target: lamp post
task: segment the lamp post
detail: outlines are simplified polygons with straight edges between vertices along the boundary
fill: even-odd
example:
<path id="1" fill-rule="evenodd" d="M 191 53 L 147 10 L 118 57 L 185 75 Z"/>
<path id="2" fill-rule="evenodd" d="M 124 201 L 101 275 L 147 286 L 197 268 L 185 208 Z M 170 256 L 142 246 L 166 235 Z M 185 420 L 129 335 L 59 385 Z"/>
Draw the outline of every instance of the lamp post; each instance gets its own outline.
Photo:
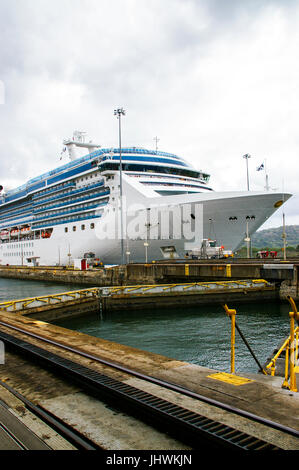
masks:
<path id="1" fill-rule="evenodd" d="M 145 259 L 147 265 L 148 263 L 148 251 L 149 243 L 147 242 L 144 243 L 145 251 Z"/>
<path id="2" fill-rule="evenodd" d="M 244 241 L 246 242 L 247 246 L 247 257 L 249 260 L 250 256 L 250 244 L 251 240 L 249 234 L 249 223 L 247 219 L 246 226 L 246 237 Z"/>
<path id="3" fill-rule="evenodd" d="M 115 110 L 114 111 L 114 115 L 118 117 L 117 118 L 119 121 L 119 145 L 120 163 L 119 167 L 120 177 L 120 200 L 121 222 L 121 260 L 123 266 L 125 263 L 124 242 L 124 237 L 123 216 L 123 195 L 122 174 L 122 149 L 121 128 L 121 116 L 125 116 L 125 111 L 123 108 L 119 108 Z"/>
<path id="4" fill-rule="evenodd" d="M 252 155 L 247 154 L 243 155 L 243 159 L 244 158 L 246 159 L 247 175 L 247 189 L 249 192 L 249 176 L 248 163 L 248 159 L 252 157 L 250 156 Z"/>

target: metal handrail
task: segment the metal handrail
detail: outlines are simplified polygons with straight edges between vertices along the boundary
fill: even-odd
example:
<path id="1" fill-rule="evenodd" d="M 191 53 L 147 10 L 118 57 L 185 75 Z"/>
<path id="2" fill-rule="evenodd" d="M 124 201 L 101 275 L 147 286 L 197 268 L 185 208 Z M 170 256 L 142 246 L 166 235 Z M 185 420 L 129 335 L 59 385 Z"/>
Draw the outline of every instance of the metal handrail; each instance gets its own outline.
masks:
<path id="1" fill-rule="evenodd" d="M 68 297 L 71 299 L 91 297 L 98 296 L 99 292 L 99 288 L 89 288 L 87 289 L 77 290 L 73 291 L 43 296 L 38 297 L 28 298 L 17 300 L 13 300 L 0 303 L 0 311 L 13 311 L 15 312 L 23 310 L 27 308 L 35 302 L 43 304 L 50 304 L 56 301 L 55 303 L 64 302 L 66 297 Z"/>
<path id="2" fill-rule="evenodd" d="M 281 388 L 286 388 L 293 392 L 297 392 L 296 378 L 296 374 L 298 370 L 298 352 L 299 330 L 299 326 L 295 327 L 295 320 L 299 321 L 299 316 L 297 308 L 295 303 L 292 297 L 287 296 L 287 300 L 288 300 L 292 308 L 292 312 L 289 312 L 290 324 L 290 333 L 289 337 L 285 340 L 282 346 L 266 367 L 267 369 L 271 369 L 271 375 L 275 376 L 276 367 L 276 363 L 277 359 L 281 356 L 282 352 L 285 351 L 285 372 L 284 381 Z"/>
<path id="3" fill-rule="evenodd" d="M 288 347 L 289 347 L 290 339 L 290 335 L 284 342 L 276 354 L 267 365 L 266 368 L 269 369 L 271 368 L 271 375 L 275 376 L 275 364 L 277 360 L 281 355 L 284 350 Z M 296 327 L 294 331 L 294 333 L 298 335 L 299 333 L 299 327 Z M 272 371 L 272 369 L 274 366 L 274 371 Z"/>
<path id="4" fill-rule="evenodd" d="M 268 375 L 264 368 L 262 366 L 249 344 L 241 330 L 236 321 L 236 315 L 237 313 L 235 309 L 229 309 L 226 303 L 223 307 L 229 317 L 230 317 L 231 321 L 231 373 L 234 374 L 235 372 L 235 330 L 237 330 L 240 336 L 259 368 L 260 372 L 261 372 L 265 375 Z"/>
<path id="5" fill-rule="evenodd" d="M 180 290 L 183 292 L 193 288 L 200 288 L 211 289 L 211 291 L 213 287 L 225 288 L 230 289 L 234 288 L 238 289 L 245 288 L 247 289 L 252 288 L 252 289 L 256 288 L 258 284 L 262 284 L 264 288 L 272 287 L 272 285 L 267 281 L 263 279 L 258 279 L 251 280 L 247 280 L 239 281 L 234 280 L 230 281 L 218 281 L 182 283 L 160 284 L 155 284 L 149 285 L 145 284 L 137 285 L 111 286 L 103 287 L 102 289 L 105 295 L 118 294 L 130 294 L 137 291 L 142 294 L 143 292 L 147 292 L 154 289 L 159 290 L 162 292 L 167 291 L 174 289 Z"/>

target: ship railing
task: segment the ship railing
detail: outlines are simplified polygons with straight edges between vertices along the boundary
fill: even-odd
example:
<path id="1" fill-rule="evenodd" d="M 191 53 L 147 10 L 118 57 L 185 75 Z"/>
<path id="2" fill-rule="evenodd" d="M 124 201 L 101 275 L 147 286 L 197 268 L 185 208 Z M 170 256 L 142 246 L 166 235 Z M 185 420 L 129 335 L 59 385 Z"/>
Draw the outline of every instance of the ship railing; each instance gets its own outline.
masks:
<path id="1" fill-rule="evenodd" d="M 12 216 L 17 215 L 22 211 L 18 210 L 19 208 L 19 207 L 23 207 L 23 211 L 24 210 L 24 206 L 29 206 L 28 210 L 29 209 L 31 208 L 31 203 L 25 202 L 27 203 L 22 203 L 18 205 L 18 207 L 16 207 L 7 211 L 8 210 L 3 210 L 1 216 L 2 217 L 14 217 Z M 11 212 L 12 211 L 14 212 Z"/>
<path id="2" fill-rule="evenodd" d="M 299 373 L 298 360 L 299 326 L 295 327 L 295 320 L 299 321 L 299 316 L 296 305 L 292 297 L 288 296 L 287 298 L 292 308 L 292 312 L 289 312 L 290 326 L 290 335 L 284 342 L 278 351 L 272 359 L 267 365 L 266 368 L 271 370 L 271 375 L 275 377 L 276 367 L 276 361 L 285 353 L 284 380 L 282 387 L 288 389 L 293 392 L 297 392 L 296 373 Z"/>
<path id="3" fill-rule="evenodd" d="M 67 193 L 61 194 L 45 200 L 38 202 L 34 202 L 31 204 L 35 207 L 57 200 L 70 197 L 72 196 L 80 193 L 89 191 L 98 187 L 100 187 L 104 185 L 104 183 L 103 182 L 99 182 L 97 183 L 92 185 L 86 186 L 80 189 L 75 190 L 71 190 Z"/>
<path id="4" fill-rule="evenodd" d="M 34 230 L 38 230 L 46 227 L 50 225 L 51 225 L 51 227 L 70 223 L 75 222 L 80 222 L 86 220 L 94 219 L 102 217 L 102 214 L 96 215 L 83 214 L 82 216 L 68 219 L 69 218 L 61 220 L 52 222 L 53 221 L 46 221 L 46 223 L 41 223 L 38 225 L 32 225 L 32 229 Z"/>
<path id="5" fill-rule="evenodd" d="M 46 196 L 49 194 L 67 189 L 67 188 L 76 186 L 76 183 L 73 181 L 70 182 L 62 185 L 59 185 L 59 187 L 55 186 L 52 188 L 42 193 L 40 192 L 36 194 L 33 195 L 32 198 L 33 201 Z"/>
<path id="6" fill-rule="evenodd" d="M 110 193 L 111 192 L 107 191 L 105 192 L 95 193 L 89 196 L 84 196 L 80 198 L 68 201 L 50 206 L 48 206 L 43 209 L 34 209 L 33 212 L 35 214 L 41 213 L 46 211 L 56 209 L 54 208 L 66 207 L 71 205 L 74 204 L 87 201 L 94 199 L 99 199 L 110 194 Z"/>
<path id="7" fill-rule="evenodd" d="M 54 213 L 50 216 L 41 217 L 37 219 L 35 219 L 35 222 L 39 222 L 41 221 L 59 218 L 64 217 L 64 216 L 69 214 L 83 212 L 89 210 L 91 210 L 100 206 L 102 204 L 95 203 L 97 204 L 92 204 L 87 207 L 83 208 L 78 208 L 65 211 L 61 213 Z"/>
<path id="8" fill-rule="evenodd" d="M 0 303 L 0 311 L 4 311 L 8 312 L 15 313 L 25 312 L 30 309 L 42 307 L 46 305 L 50 305 L 61 304 L 66 302 L 79 300 L 81 301 L 85 299 L 96 300 L 99 296 L 99 288 L 89 288 L 87 289 L 79 290 L 49 295 L 18 300 L 14 300 Z"/>

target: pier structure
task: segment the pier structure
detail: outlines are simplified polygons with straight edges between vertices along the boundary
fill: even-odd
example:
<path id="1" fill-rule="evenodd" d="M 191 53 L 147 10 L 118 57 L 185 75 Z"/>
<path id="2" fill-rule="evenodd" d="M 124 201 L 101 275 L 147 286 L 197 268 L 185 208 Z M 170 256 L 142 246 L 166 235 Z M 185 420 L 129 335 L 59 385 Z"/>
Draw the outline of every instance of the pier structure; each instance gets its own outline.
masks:
<path id="1" fill-rule="evenodd" d="M 101 313 L 114 310 L 140 310 L 156 308 L 166 308 L 184 306 L 208 305 L 216 303 L 220 304 L 229 301 L 242 302 L 255 301 L 260 299 L 271 300 L 277 298 L 277 291 L 274 284 L 262 279 L 251 280 L 221 281 L 169 284 L 140 285 L 124 286 L 96 287 L 23 299 L 5 301 L 0 303 L 0 311 L 27 316 L 41 320 L 51 321 L 93 313 Z"/>
<path id="2" fill-rule="evenodd" d="M 81 285 L 88 287 L 98 287 L 152 285 L 163 284 L 193 283 L 211 281 L 230 281 L 262 279 L 275 284 L 279 297 L 285 300 L 289 294 L 295 301 L 299 300 L 299 285 L 298 270 L 299 264 L 298 259 L 285 261 L 281 260 L 255 260 L 232 259 L 228 260 L 173 260 L 155 262 L 148 264 L 129 264 L 121 266 L 107 266 L 83 271 L 69 267 L 36 267 L 0 266 L 0 277 L 6 278 L 53 282 Z"/>
<path id="3" fill-rule="evenodd" d="M 119 266 L 84 272 L 60 268 L 33 268 L 1 267 L 0 276 L 5 277 L 80 283 L 79 279 L 85 279 L 85 284 L 93 283 L 93 287 L 56 294 L 0 303 L 0 344 L 5 346 L 4 363 L 0 368 L 0 419 L 4 424 L 0 431 L 0 448 L 39 449 L 43 448 L 60 449 L 151 450 L 196 450 L 225 448 L 240 450 L 299 450 L 298 402 L 299 396 L 296 387 L 297 364 L 292 364 L 289 389 L 282 388 L 282 377 L 273 374 L 283 347 L 262 370 L 267 374 L 239 374 L 234 359 L 234 326 L 231 341 L 231 373 L 212 369 L 151 353 L 65 329 L 49 323 L 58 319 L 95 312 L 100 315 L 106 310 L 125 310 L 175 306 L 234 303 L 283 298 L 298 290 L 297 263 L 261 263 L 221 262 L 215 260 L 209 263 L 187 262 Z M 299 318 L 294 306 L 295 314 L 290 316 L 293 327 L 290 336 L 284 343 L 285 348 L 298 362 L 298 330 L 293 323 Z M 289 369 L 285 360 L 286 382 Z"/>
<path id="4" fill-rule="evenodd" d="M 107 450 L 135 450 L 148 449 L 175 451 L 215 449 L 256 450 L 299 450 L 298 403 L 298 394 L 281 389 L 280 378 L 258 374 L 231 374 L 203 367 L 107 341 L 19 315 L 1 311 L 0 316 L 0 340 L 6 344 L 6 363 L 0 370 L 0 403 L 50 448 L 99 448 Z M 0 448 L 14 429 L 8 418 L 6 436 L 0 435 Z M 16 431 L 14 435 L 23 441 Z M 49 432 L 44 432 L 47 425 Z"/>

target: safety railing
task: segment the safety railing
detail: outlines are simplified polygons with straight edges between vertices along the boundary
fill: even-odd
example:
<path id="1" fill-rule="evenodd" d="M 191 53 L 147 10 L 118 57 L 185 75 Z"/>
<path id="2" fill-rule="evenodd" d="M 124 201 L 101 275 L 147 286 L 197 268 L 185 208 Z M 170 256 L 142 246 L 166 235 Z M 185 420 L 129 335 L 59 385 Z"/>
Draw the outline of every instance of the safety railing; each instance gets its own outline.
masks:
<path id="1" fill-rule="evenodd" d="M 235 344 L 236 330 L 237 330 L 247 348 L 257 364 L 260 370 L 263 374 L 268 375 L 267 370 L 271 369 L 271 376 L 275 375 L 277 361 L 281 356 L 284 351 L 285 353 L 285 372 L 284 381 L 281 388 L 286 388 L 293 392 L 297 392 L 296 373 L 299 373 L 298 358 L 299 326 L 295 327 L 295 320 L 299 321 L 299 316 L 295 302 L 289 295 L 288 300 L 293 310 L 289 313 L 290 321 L 290 334 L 273 358 L 264 368 L 262 366 L 247 341 L 236 321 L 236 317 L 237 313 L 235 309 L 231 309 L 226 305 L 223 306 L 231 321 L 231 373 L 235 374 Z"/>
<path id="2" fill-rule="evenodd" d="M 296 373 L 299 373 L 298 360 L 298 352 L 299 330 L 299 326 L 295 327 L 295 320 L 299 321 L 299 316 L 296 305 L 292 297 L 288 296 L 287 298 L 291 306 L 292 310 L 289 314 L 290 322 L 290 335 L 284 342 L 278 351 L 272 359 L 267 365 L 266 368 L 271 370 L 271 375 L 274 376 L 276 371 L 276 362 L 282 355 L 285 351 L 285 368 L 284 381 L 281 387 L 288 389 L 293 392 L 297 392 Z"/>
<path id="3" fill-rule="evenodd" d="M 16 313 L 25 311 L 29 309 L 41 307 L 47 305 L 61 304 L 68 301 L 98 298 L 99 294 L 99 288 L 89 288 L 80 290 L 67 292 L 56 294 L 44 296 L 23 299 L 21 300 L 13 300 L 5 302 L 0 303 L 0 311 L 12 312 Z"/>
<path id="4" fill-rule="evenodd" d="M 264 289 L 274 289 L 273 285 L 262 279 L 257 280 L 227 281 L 197 282 L 187 283 L 160 284 L 127 286 L 119 286 L 105 287 L 101 288 L 102 295 L 110 296 L 113 295 L 137 295 L 152 294 L 175 293 L 212 293 L 223 292 L 224 290 L 237 291 L 245 291 Z"/>

